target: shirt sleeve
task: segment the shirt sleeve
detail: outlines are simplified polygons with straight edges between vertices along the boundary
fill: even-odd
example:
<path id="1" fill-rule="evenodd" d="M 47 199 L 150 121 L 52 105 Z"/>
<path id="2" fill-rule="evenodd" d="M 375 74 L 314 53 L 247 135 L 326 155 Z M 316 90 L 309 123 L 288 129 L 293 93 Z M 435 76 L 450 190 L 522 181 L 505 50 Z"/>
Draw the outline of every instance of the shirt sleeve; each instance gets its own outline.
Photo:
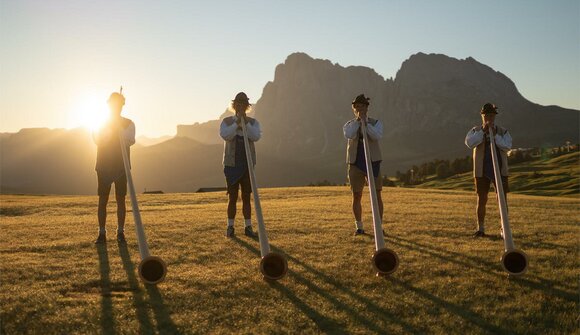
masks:
<path id="1" fill-rule="evenodd" d="M 498 134 L 495 135 L 494 139 L 497 146 L 501 150 L 505 152 L 509 151 L 511 149 L 512 145 L 512 139 L 510 134 L 507 130 L 502 136 Z"/>
<path id="2" fill-rule="evenodd" d="M 474 126 L 467 134 L 465 139 L 465 143 L 468 148 L 472 149 L 479 145 L 479 144 L 483 142 L 484 138 L 484 132 L 482 129 L 478 129 Z"/>
<path id="3" fill-rule="evenodd" d="M 357 135 L 360 125 L 360 123 L 356 120 L 349 120 L 343 127 L 343 132 L 346 139 L 354 139 L 358 136 Z"/>
<path id="4" fill-rule="evenodd" d="M 129 122 L 131 123 L 123 130 L 123 134 L 125 142 L 128 146 L 134 145 L 136 141 L 135 138 L 135 134 L 136 132 L 135 125 L 133 122 Z"/>
<path id="5" fill-rule="evenodd" d="M 246 129 L 248 137 L 248 140 L 255 142 L 259 140 L 261 137 L 261 130 L 260 123 L 256 120 L 254 118 L 254 122 L 253 126 L 249 121 L 246 125 Z"/>
<path id="6" fill-rule="evenodd" d="M 236 132 L 238 125 L 235 121 L 237 120 L 235 116 L 233 117 L 234 121 L 231 125 L 228 126 L 225 122 L 225 118 L 221 123 L 220 128 L 220 135 L 225 141 L 229 141 L 233 140 L 236 135 Z"/>
<path id="7" fill-rule="evenodd" d="M 381 121 L 379 120 L 378 119 L 374 126 L 373 124 L 367 123 L 367 131 L 368 135 L 371 140 L 376 141 L 380 140 L 383 136 L 383 125 Z"/>

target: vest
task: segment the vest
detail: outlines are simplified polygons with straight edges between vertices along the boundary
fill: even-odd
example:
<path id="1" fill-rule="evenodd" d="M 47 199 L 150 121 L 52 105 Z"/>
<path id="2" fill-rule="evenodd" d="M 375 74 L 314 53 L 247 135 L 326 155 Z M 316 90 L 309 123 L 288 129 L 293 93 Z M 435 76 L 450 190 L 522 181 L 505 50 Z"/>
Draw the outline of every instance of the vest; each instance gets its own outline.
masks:
<path id="1" fill-rule="evenodd" d="M 236 136 L 230 141 L 225 141 L 224 146 L 223 165 L 226 166 L 235 167 L 236 159 L 235 160 L 236 154 Z M 253 163 L 256 164 L 256 157 L 255 146 L 253 141 L 249 141 L 250 150 L 252 158 Z M 235 122 L 232 116 L 231 116 L 224 119 L 223 121 L 227 126 L 231 126 Z M 254 125 L 256 121 L 252 118 L 246 117 L 249 121 L 250 124 Z"/>
<path id="2" fill-rule="evenodd" d="M 357 135 L 354 139 L 348 139 L 347 146 L 347 155 L 346 160 L 347 164 L 355 164 L 357 157 L 357 152 L 359 137 L 358 132 Z M 382 161 L 382 155 L 380 147 L 379 142 L 374 140 L 368 136 L 368 132 L 367 135 L 368 141 L 371 157 L 371 161 L 374 162 L 378 161 Z M 374 126 L 379 120 L 368 118 L 368 123 Z"/>
<path id="3" fill-rule="evenodd" d="M 474 177 L 483 177 L 484 175 L 483 171 L 485 151 L 485 138 L 477 147 L 473 149 L 473 171 Z M 502 163 L 500 166 L 500 172 L 502 176 L 508 176 L 508 166 L 507 153 L 502 150 L 498 150 L 500 153 L 500 159 Z M 502 127 L 496 126 L 496 130 L 498 135 L 502 136 L 508 131 Z M 474 128 L 477 130 L 481 130 L 483 127 L 479 126 Z"/>

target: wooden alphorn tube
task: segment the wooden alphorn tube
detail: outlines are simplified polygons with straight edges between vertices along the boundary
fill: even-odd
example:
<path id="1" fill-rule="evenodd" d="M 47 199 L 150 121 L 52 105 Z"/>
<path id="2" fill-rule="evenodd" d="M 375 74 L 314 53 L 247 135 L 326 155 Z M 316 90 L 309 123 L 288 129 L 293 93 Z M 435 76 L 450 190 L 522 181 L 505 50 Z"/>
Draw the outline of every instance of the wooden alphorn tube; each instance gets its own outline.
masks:
<path id="1" fill-rule="evenodd" d="M 516 249 L 513 240 L 509 220 L 506 200 L 501 177 L 494 136 L 493 129 L 489 128 L 490 148 L 493 165 L 496 191 L 498 200 L 500 216 L 504 242 L 505 250 L 500 260 L 503 267 L 510 275 L 522 275 L 527 271 L 528 261 L 528 257 L 522 250 Z"/>
<path id="2" fill-rule="evenodd" d="M 125 172 L 127 179 L 130 198 L 131 199 L 132 211 L 134 219 L 141 261 L 138 267 L 139 276 L 145 283 L 152 284 L 156 284 L 162 282 L 165 278 L 167 270 L 166 263 L 159 257 L 150 255 L 144 229 L 141 218 L 136 195 L 132 177 L 127 148 L 122 128 L 118 131 Z"/>
<path id="3" fill-rule="evenodd" d="M 367 173 L 367 177 L 369 189 L 373 220 L 373 225 L 375 240 L 375 251 L 372 257 L 372 264 L 378 275 L 387 275 L 395 272 L 399 264 L 399 258 L 395 251 L 385 247 L 385 243 L 383 235 L 381 215 L 379 209 L 374 175 L 372 165 L 366 127 L 366 120 L 361 120 L 361 129 L 363 140 Z"/>
<path id="4" fill-rule="evenodd" d="M 254 168 L 245 122 L 245 117 L 241 117 L 241 126 L 243 134 L 244 143 L 247 162 L 254 202 L 255 213 L 258 225 L 258 229 L 261 257 L 260 270 L 264 277 L 271 280 L 277 280 L 283 278 L 286 274 L 288 270 L 287 260 L 281 255 L 277 253 L 271 252 L 269 243 L 263 218 L 261 205 L 258 190 Z"/>

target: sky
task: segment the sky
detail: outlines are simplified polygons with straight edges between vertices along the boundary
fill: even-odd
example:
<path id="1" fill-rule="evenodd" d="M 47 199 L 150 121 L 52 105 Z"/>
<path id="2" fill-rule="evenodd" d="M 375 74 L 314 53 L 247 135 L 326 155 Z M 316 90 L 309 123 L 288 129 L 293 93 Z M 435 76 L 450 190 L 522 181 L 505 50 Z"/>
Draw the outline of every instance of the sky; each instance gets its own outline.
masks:
<path id="1" fill-rule="evenodd" d="M 580 0 L 440 1 L 301 1 L 214 1 L 0 0 L 0 132 L 13 132 L 30 127 L 69 128 L 93 126 L 107 114 L 106 98 L 122 85 L 127 101 L 123 114 L 136 122 L 138 136 L 176 135 L 176 125 L 218 119 L 238 91 L 245 91 L 253 102 L 258 100 L 266 83 L 273 80 L 275 68 L 293 52 L 304 52 L 315 58 L 327 59 L 343 66 L 358 65 L 370 67 L 385 78 L 395 77 L 401 63 L 415 53 L 440 53 L 459 59 L 472 57 L 511 78 L 523 96 L 535 103 L 580 109 Z"/>

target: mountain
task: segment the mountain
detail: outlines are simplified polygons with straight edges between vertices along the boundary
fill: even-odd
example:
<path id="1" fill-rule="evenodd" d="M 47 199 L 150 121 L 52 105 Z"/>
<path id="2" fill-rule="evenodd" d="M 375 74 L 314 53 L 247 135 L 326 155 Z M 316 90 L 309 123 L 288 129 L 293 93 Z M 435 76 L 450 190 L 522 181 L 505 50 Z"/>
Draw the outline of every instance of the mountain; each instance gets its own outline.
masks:
<path id="1" fill-rule="evenodd" d="M 136 143 L 137 143 L 143 146 L 149 146 L 161 143 L 168 140 L 172 138 L 172 136 L 163 136 L 155 138 L 151 138 L 146 136 L 140 136 L 136 138 Z"/>
<path id="2" fill-rule="evenodd" d="M 262 95 L 254 105 L 253 114 L 262 124 L 263 138 L 256 144 L 258 185 L 267 187 L 302 185 L 325 180 L 336 183 L 346 183 L 345 140 L 342 133 L 343 124 L 353 117 L 350 103 L 357 94 L 364 93 L 371 98 L 370 115 L 383 121 L 385 129 L 381 143 L 383 155 L 382 173 L 392 175 L 395 171 L 436 158 L 447 159 L 466 155 L 470 152 L 463 143 L 466 131 L 480 122 L 479 108 L 487 101 L 500 106 L 497 123 L 509 129 L 514 139 L 514 147 L 556 146 L 568 141 L 579 143 L 580 111 L 532 103 L 523 97 L 509 78 L 472 58 L 460 60 L 443 55 L 417 53 L 405 61 L 394 79 L 385 79 L 369 67 L 355 66 L 343 67 L 328 60 L 314 59 L 303 53 L 294 53 L 276 67 L 274 80 L 265 85 Z M 35 193 L 96 194 L 95 147 L 88 133 L 82 130 L 43 129 L 37 128 L 0 136 L 0 189 L 2 193 Z M 178 127 L 176 137 L 151 145 L 136 144 L 132 149 L 133 174 L 137 191 L 160 190 L 167 192 L 189 192 L 201 187 L 224 186 L 224 178 L 221 164 L 223 143 L 218 134 L 220 119 Z M 226 110 L 219 119 L 232 114 Z"/>
<path id="3" fill-rule="evenodd" d="M 383 170 L 390 174 L 414 164 L 435 158 L 454 158 L 469 153 L 463 142 L 465 135 L 471 127 L 480 123 L 479 110 L 484 103 L 492 102 L 500 107 L 497 123 L 509 129 L 514 139 L 514 147 L 555 146 L 567 140 L 578 143 L 579 111 L 553 106 L 542 106 L 526 100 L 507 76 L 471 58 L 460 60 L 443 55 L 418 53 L 405 60 L 394 79 L 385 79 L 370 68 L 359 66 L 343 67 L 328 60 L 314 59 L 303 53 L 290 54 L 283 64 L 276 66 L 274 81 L 266 83 L 261 97 L 254 106 L 255 114 L 263 126 L 263 139 L 258 145 L 261 152 L 276 157 L 283 157 L 326 169 L 331 180 L 338 182 L 344 181 L 344 155 L 346 142 L 342 134 L 342 125 L 353 116 L 350 103 L 357 94 L 364 93 L 371 98 L 370 115 L 384 121 L 385 131 L 382 146 L 384 161 Z M 183 132 L 186 128 L 191 133 L 206 125 L 200 124 L 196 126 L 180 126 Z"/>

